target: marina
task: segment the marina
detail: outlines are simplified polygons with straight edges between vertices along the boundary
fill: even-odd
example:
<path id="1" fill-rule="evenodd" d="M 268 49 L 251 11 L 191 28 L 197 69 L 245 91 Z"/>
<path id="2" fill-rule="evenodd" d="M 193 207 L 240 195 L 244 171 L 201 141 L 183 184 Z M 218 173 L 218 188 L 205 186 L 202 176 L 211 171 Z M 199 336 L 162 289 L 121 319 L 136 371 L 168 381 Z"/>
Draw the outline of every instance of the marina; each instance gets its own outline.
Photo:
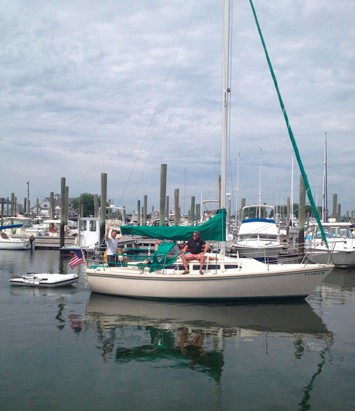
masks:
<path id="1" fill-rule="evenodd" d="M 352 98 L 347 80 L 352 76 L 349 39 L 353 25 L 347 2 L 335 7 L 329 0 L 321 7 L 297 0 L 280 5 L 250 1 L 238 2 L 235 12 L 232 0 L 138 4 L 99 4 L 70 6 L 37 5 L 35 14 L 27 4 L 6 2 L 4 18 L 4 134 L 0 139 L 4 154 L 0 207 L 0 295 L 1 409 L 5 411 L 39 410 L 58 411 L 162 410 L 251 411 L 255 410 L 344 411 L 355 410 L 355 222 L 351 136 L 353 118 L 349 113 Z M 328 136 L 325 132 L 321 200 L 318 193 L 321 164 L 319 135 L 327 128 L 332 138 L 328 171 Z M 294 199 L 294 159 L 298 166 L 298 200 Z M 328 184 L 333 193 L 333 211 L 328 210 Z M 256 198 L 257 150 L 259 150 L 259 191 Z M 60 188 L 52 181 L 60 176 Z M 8 161 L 16 158 L 17 169 Z M 330 31 L 328 21 L 337 29 Z"/>
<path id="2" fill-rule="evenodd" d="M 233 410 L 237 408 L 245 410 L 265 409 L 304 410 L 353 410 L 355 405 L 353 386 L 355 375 L 355 325 L 354 321 L 355 299 L 355 269 L 334 270 L 304 302 L 255 303 L 241 304 L 219 302 L 206 304 L 147 301 L 106 296 L 90 292 L 83 265 L 73 270 L 68 267 L 70 258 L 60 256 L 59 251 L 37 250 L 32 252 L 3 251 L 0 255 L 0 323 L 3 331 L 0 338 L 2 366 L 0 393 L 3 411 L 38 409 L 44 409 L 60 411 L 117 410 L 117 404 L 124 404 L 124 409 L 165 410 L 191 409 L 216 410 Z M 62 288 L 11 287 L 8 280 L 15 274 L 27 272 L 77 273 L 79 277 L 77 284 Z"/>

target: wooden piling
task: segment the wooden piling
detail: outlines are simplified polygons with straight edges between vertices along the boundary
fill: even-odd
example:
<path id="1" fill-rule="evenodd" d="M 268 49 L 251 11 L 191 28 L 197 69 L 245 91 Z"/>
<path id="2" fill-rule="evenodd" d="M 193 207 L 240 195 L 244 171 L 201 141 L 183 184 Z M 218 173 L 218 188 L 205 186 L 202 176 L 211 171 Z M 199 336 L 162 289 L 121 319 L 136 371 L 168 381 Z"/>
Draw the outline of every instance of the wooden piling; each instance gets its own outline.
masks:
<path id="1" fill-rule="evenodd" d="M 13 193 L 11 193 L 11 216 L 14 217 L 15 217 L 17 213 L 16 212 L 16 201 L 15 194 Z"/>
<path id="2" fill-rule="evenodd" d="M 175 189 L 174 192 L 174 225 L 179 225 L 179 221 L 180 217 L 179 212 L 179 189 Z"/>
<path id="3" fill-rule="evenodd" d="M 167 172 L 167 164 L 161 164 L 161 168 L 160 189 L 160 206 L 159 217 L 160 215 L 159 225 L 161 226 L 165 225 L 165 211 L 166 205 L 165 207 L 166 196 L 166 192 Z"/>
<path id="4" fill-rule="evenodd" d="M 290 197 L 287 197 L 287 209 L 286 213 L 287 217 L 286 232 L 287 237 L 289 235 L 290 223 L 291 217 L 292 219 L 291 212 L 291 206 Z"/>
<path id="5" fill-rule="evenodd" d="M 190 221 L 191 225 L 194 225 L 195 223 L 195 196 L 193 196 L 191 197 L 190 214 Z"/>
<path id="6" fill-rule="evenodd" d="M 3 223 L 4 219 L 3 220 L 4 210 L 4 198 L 2 198 L 1 201 L 1 225 L 5 224 Z"/>
<path id="7" fill-rule="evenodd" d="M 302 176 L 300 176 L 299 201 L 299 217 L 298 215 L 299 223 L 298 245 L 298 251 L 300 256 L 304 255 L 305 230 L 305 211 L 306 193 L 304 181 Z"/>
<path id="8" fill-rule="evenodd" d="M 54 198 L 54 192 L 50 192 L 50 200 L 49 217 L 50 219 L 54 219 L 55 215 L 55 211 Z"/>
<path id="9" fill-rule="evenodd" d="M 336 219 L 337 219 L 337 209 L 338 211 L 337 202 L 337 194 L 333 194 L 333 204 L 332 217 Z"/>
<path id="10" fill-rule="evenodd" d="M 139 227 L 141 224 L 141 205 L 140 200 L 137 200 L 137 211 L 138 219 L 137 223 Z"/>
<path id="11" fill-rule="evenodd" d="M 166 217 L 169 221 L 169 214 L 170 216 L 169 208 L 170 210 L 169 200 L 169 196 L 166 196 L 165 214 Z"/>
<path id="12" fill-rule="evenodd" d="M 94 194 L 94 217 L 96 217 L 96 219 L 99 215 L 99 204 L 98 195 L 96 194 Z"/>
<path id="13" fill-rule="evenodd" d="M 147 205 L 147 195 L 144 195 L 143 200 L 143 215 L 142 222 L 143 226 L 146 226 L 147 224 L 147 216 L 148 212 Z"/>
<path id="14" fill-rule="evenodd" d="M 101 198 L 100 219 L 100 244 L 103 242 L 105 235 L 106 213 L 107 193 L 107 173 L 101 173 Z"/>
<path id="15" fill-rule="evenodd" d="M 61 210 L 60 229 L 60 248 L 64 246 L 65 238 L 65 207 L 66 201 L 65 203 L 66 191 L 66 181 L 65 177 L 61 177 Z"/>

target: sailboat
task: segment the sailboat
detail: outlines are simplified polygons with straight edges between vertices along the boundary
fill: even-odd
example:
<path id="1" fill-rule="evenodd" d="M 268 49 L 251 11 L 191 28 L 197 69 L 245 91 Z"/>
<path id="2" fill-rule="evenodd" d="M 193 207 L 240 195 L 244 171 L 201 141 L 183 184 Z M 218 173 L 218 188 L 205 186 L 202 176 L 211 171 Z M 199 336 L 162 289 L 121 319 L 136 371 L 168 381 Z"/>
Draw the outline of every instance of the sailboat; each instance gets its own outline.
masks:
<path id="1" fill-rule="evenodd" d="M 308 228 L 308 233 L 306 241 L 306 253 L 309 260 L 315 263 L 322 263 L 329 262 L 333 263 L 336 267 L 343 268 L 355 267 L 355 237 L 353 233 L 352 227 L 350 222 L 340 222 L 333 218 L 328 218 L 327 169 L 327 133 L 325 133 L 324 150 L 323 177 L 323 199 L 322 212 L 323 226 L 326 234 L 327 242 L 324 241 L 319 230 L 317 225 L 311 224 Z"/>
<path id="2" fill-rule="evenodd" d="M 249 258 L 230 257 L 226 255 L 226 194 L 227 156 L 231 86 L 230 82 L 231 18 L 231 0 L 224 0 L 224 11 L 223 93 L 222 104 L 221 186 L 221 210 L 211 219 L 198 227 L 201 237 L 207 241 L 220 241 L 220 250 L 218 254 L 207 253 L 204 275 L 199 275 L 199 264 L 190 263 L 188 275 L 183 275 L 179 249 L 174 241 L 180 240 L 185 241 L 190 238 L 196 227 L 167 226 L 163 227 L 121 226 L 121 234 L 136 234 L 167 241 L 162 241 L 152 254 L 118 255 L 116 266 L 108 266 L 105 262 L 95 261 L 88 265 L 86 272 L 89 287 L 93 292 L 112 295 L 148 299 L 204 301 L 215 300 L 278 299 L 306 298 L 334 268 L 333 264 L 268 264 Z"/>

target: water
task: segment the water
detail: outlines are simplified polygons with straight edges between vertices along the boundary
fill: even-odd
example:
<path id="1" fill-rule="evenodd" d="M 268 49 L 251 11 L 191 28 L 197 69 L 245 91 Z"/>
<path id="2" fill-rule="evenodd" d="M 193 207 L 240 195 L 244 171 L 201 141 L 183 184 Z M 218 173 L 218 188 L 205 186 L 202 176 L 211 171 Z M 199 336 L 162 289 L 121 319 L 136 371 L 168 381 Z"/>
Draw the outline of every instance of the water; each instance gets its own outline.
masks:
<path id="1" fill-rule="evenodd" d="M 80 274 L 80 282 L 75 286 L 58 289 L 23 288 L 10 286 L 8 281 L 11 276 L 28 272 L 73 272 L 67 265 L 70 258 L 60 258 L 57 251 L 37 250 L 33 252 L 0 251 L 0 333 L 1 364 L 0 387 L 1 410 L 96 410 L 274 410 L 355 410 L 354 382 L 355 378 L 355 319 L 354 310 L 355 270 L 336 270 L 326 280 L 305 302 L 286 304 L 198 304 L 151 302 L 116 298 L 91 294 L 87 286 L 83 266 L 76 269 Z"/>

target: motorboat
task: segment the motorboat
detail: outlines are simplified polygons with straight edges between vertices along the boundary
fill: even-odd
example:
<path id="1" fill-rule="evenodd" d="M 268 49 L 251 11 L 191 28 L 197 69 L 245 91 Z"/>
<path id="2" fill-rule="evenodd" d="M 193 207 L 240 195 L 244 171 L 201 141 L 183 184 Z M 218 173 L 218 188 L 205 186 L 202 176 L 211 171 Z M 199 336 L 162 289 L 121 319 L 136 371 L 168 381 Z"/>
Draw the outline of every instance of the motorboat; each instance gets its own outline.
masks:
<path id="1" fill-rule="evenodd" d="M 329 262 L 340 268 L 355 267 L 355 240 L 350 223 L 342 222 L 337 222 L 333 219 L 330 219 L 330 221 L 322 224 L 326 237 L 326 243 L 324 240 L 318 227 L 314 225 L 309 228 L 306 238 L 306 252 L 309 260 L 315 263 L 325 263 Z"/>
<path id="2" fill-rule="evenodd" d="M 17 225 L 12 225 L 0 226 L 0 250 L 30 250 L 31 248 L 31 243 L 30 239 L 26 238 L 14 238 L 9 234 L 4 231 L 1 230 L 6 229 L 7 229 L 20 226 L 16 224 Z"/>
<path id="3" fill-rule="evenodd" d="M 61 287 L 71 285 L 77 283 L 79 276 L 76 274 L 61 274 L 39 273 L 29 273 L 17 277 L 9 278 L 10 285 L 16 286 L 35 287 Z"/>
<path id="4" fill-rule="evenodd" d="M 273 205 L 252 205 L 243 207 L 242 214 L 242 220 L 238 230 L 236 241 L 231 246 L 231 253 L 238 253 L 240 257 L 248 257 L 257 259 L 261 261 L 275 262 L 283 248 L 283 245 L 280 238 L 279 230 L 274 218 L 275 212 Z"/>

